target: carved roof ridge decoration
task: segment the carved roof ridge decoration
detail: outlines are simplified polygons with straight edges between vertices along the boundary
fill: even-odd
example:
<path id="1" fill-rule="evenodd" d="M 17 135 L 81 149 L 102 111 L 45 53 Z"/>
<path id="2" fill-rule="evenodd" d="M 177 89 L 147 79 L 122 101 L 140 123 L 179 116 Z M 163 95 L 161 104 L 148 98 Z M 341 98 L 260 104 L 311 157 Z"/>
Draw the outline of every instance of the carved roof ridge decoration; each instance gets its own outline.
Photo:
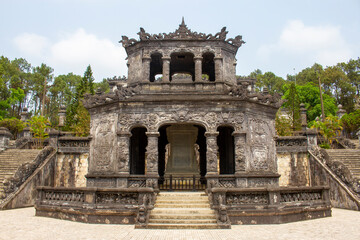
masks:
<path id="1" fill-rule="evenodd" d="M 264 105 L 268 105 L 279 109 L 284 101 L 279 93 L 270 94 L 266 91 L 260 92 L 255 92 L 251 91 L 247 88 L 248 84 L 247 82 L 240 82 L 236 85 L 229 85 L 219 94 L 225 96 L 227 95 L 236 98 L 240 100 L 245 101 L 256 103 Z M 135 95 L 140 95 L 144 93 L 141 90 L 143 84 L 141 83 L 127 85 L 117 84 L 117 87 L 112 92 L 106 93 L 98 92 L 94 95 L 89 94 L 85 94 L 83 102 L 85 108 L 90 108 L 127 99 Z"/>
<path id="2" fill-rule="evenodd" d="M 228 31 L 226 31 L 226 27 L 223 27 L 220 32 L 216 33 L 215 35 L 195 32 L 191 31 L 184 22 L 184 18 L 183 17 L 178 29 L 175 30 L 175 32 L 168 33 L 150 34 L 145 31 L 144 28 L 140 27 L 140 32 L 137 33 L 140 39 L 139 41 L 133 38 L 130 39 L 126 36 L 122 36 L 121 42 L 124 48 L 126 48 L 138 42 L 144 41 L 171 40 L 211 40 L 224 41 L 228 43 L 237 47 L 240 47 L 244 42 L 241 35 L 231 38 L 226 39 L 226 34 L 227 36 Z"/>

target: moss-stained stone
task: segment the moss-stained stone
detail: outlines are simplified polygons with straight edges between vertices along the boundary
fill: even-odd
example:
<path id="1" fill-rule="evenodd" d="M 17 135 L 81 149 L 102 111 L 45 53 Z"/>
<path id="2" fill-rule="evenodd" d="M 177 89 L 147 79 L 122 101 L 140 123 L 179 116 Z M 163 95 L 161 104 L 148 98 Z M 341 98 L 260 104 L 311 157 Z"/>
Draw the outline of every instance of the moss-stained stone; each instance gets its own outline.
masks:
<path id="1" fill-rule="evenodd" d="M 309 161 L 307 153 L 278 153 L 277 156 L 278 168 L 278 172 L 281 176 L 279 180 L 279 186 L 309 186 L 310 181 L 309 178 Z"/>
<path id="2" fill-rule="evenodd" d="M 82 154 L 64 154 L 60 153 L 57 157 L 56 163 L 55 180 L 55 187 L 86 187 L 86 180 L 85 176 L 88 171 L 88 153 Z"/>

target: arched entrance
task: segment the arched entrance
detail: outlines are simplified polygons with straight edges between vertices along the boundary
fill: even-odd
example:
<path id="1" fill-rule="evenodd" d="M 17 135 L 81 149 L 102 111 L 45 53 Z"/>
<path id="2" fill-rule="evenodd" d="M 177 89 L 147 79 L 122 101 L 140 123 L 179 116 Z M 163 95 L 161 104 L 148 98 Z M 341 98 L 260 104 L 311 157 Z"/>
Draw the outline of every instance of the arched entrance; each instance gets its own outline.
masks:
<path id="1" fill-rule="evenodd" d="M 158 166 L 160 179 L 159 184 L 160 189 L 165 190 L 201 190 L 205 188 L 206 160 L 206 149 L 205 128 L 199 125 L 189 124 L 168 124 L 160 127 L 159 130 L 160 135 L 158 139 L 158 144 L 159 162 Z"/>

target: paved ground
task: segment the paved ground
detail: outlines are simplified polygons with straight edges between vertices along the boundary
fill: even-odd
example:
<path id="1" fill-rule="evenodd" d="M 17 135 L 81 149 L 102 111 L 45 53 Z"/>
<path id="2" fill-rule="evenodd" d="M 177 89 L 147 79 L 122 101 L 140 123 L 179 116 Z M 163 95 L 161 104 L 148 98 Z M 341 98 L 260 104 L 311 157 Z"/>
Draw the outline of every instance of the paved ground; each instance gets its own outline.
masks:
<path id="1" fill-rule="evenodd" d="M 279 225 L 242 225 L 232 226 L 231 230 L 141 230 L 136 229 L 131 225 L 123 225 L 87 224 L 34 216 L 35 211 L 33 207 L 21 209 L 0 211 L 0 239 L 5 240 L 9 239 L 14 240 L 19 239 L 24 240 L 37 240 L 48 239 L 52 240 L 69 239 L 83 240 L 98 239 L 124 239 L 128 240 L 137 239 L 151 240 L 166 239 L 182 239 L 187 240 L 198 239 L 203 240 L 222 239 L 254 239 L 258 240 L 267 239 L 282 239 L 286 240 L 307 239 L 335 239 L 360 240 L 360 212 L 337 209 L 333 209 L 333 217 Z"/>

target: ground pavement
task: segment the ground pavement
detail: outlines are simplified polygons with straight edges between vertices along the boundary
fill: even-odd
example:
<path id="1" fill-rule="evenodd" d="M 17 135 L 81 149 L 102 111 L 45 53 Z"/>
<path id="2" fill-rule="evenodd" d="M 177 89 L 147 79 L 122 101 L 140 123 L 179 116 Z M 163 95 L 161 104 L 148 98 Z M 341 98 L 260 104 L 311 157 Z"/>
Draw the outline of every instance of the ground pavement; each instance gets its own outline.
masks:
<path id="1" fill-rule="evenodd" d="M 35 216 L 35 208 L 24 208 L 22 209 L 0 211 L 0 240 L 15 240 L 19 239 L 24 240 L 39 240 L 46 239 L 53 240 L 72 239 L 81 240 L 104 239 L 108 240 L 113 239 L 124 239 L 128 240 L 139 239 L 149 240 L 168 239 L 190 240 L 195 239 L 206 240 L 219 239 L 254 239 L 258 240 L 267 239 L 282 239 L 286 240 L 309 239 L 335 239 L 360 240 L 360 212 L 338 209 L 333 209 L 333 217 L 278 225 L 233 225 L 231 230 L 152 230 L 134 229 L 134 225 L 122 225 L 88 224 Z"/>

